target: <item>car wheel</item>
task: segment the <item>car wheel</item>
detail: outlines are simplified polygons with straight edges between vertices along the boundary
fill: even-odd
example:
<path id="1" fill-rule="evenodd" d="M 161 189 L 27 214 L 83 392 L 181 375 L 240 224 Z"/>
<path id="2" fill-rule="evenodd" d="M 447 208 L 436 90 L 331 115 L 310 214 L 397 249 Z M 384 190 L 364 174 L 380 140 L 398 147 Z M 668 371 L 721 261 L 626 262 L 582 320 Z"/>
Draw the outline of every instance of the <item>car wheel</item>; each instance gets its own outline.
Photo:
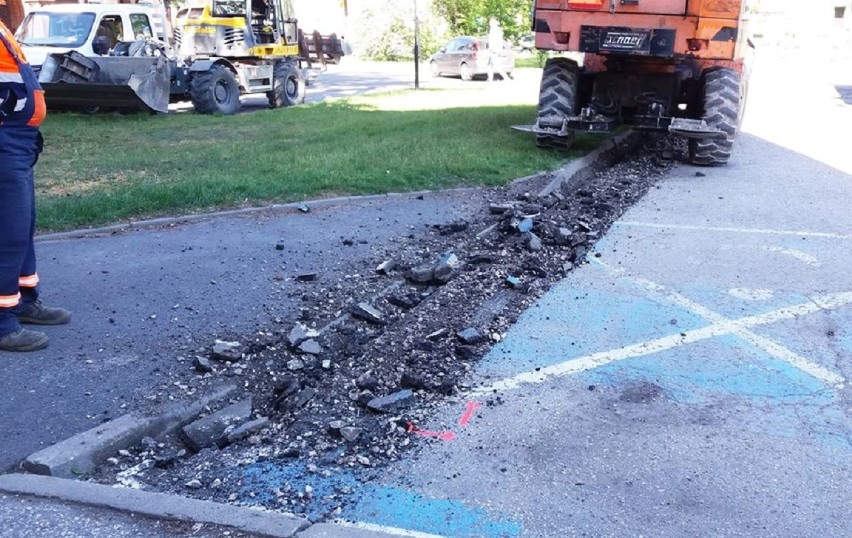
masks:
<path id="1" fill-rule="evenodd" d="M 474 75 L 472 70 L 467 63 L 462 63 L 460 67 L 460 73 L 461 79 L 465 81 L 469 81 L 473 80 Z"/>
<path id="2" fill-rule="evenodd" d="M 440 76 L 440 72 L 436 60 L 435 62 L 434 60 L 430 62 L 430 67 L 432 77 L 436 77 Z"/>

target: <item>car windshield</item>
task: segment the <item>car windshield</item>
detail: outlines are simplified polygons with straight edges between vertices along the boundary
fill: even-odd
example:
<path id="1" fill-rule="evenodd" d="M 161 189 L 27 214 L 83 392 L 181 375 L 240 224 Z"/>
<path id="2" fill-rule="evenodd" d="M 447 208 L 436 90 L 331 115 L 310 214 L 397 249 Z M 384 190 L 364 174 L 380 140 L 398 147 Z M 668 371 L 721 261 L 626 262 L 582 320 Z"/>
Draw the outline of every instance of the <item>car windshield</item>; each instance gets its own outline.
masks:
<path id="1" fill-rule="evenodd" d="M 47 46 L 75 48 L 84 44 L 90 34 L 95 18 L 95 14 L 90 12 L 78 13 L 36 12 L 29 13 L 18 31 L 16 37 L 20 44 L 34 46 Z"/>
<path id="2" fill-rule="evenodd" d="M 214 0 L 212 6 L 214 16 L 235 17 L 244 17 L 246 12 L 246 2 L 243 0 Z"/>

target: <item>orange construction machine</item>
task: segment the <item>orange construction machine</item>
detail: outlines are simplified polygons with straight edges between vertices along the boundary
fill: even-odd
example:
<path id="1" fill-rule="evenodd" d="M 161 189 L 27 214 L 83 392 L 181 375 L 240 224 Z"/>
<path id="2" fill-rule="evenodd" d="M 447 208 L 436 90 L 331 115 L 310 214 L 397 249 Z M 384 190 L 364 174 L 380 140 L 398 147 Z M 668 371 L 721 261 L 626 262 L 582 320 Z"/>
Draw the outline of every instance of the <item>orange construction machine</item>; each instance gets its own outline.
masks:
<path id="1" fill-rule="evenodd" d="M 544 66 L 536 124 L 523 129 L 534 132 L 538 146 L 560 149 L 568 149 L 574 132 L 609 132 L 624 123 L 640 130 L 669 132 L 689 139 L 689 155 L 693 164 L 720 165 L 728 162 L 743 112 L 748 71 L 743 59 L 752 43 L 746 39 L 743 0 L 535 0 L 533 15 L 536 48 L 542 51 L 582 53 L 582 65 L 566 57 L 550 57 Z"/>

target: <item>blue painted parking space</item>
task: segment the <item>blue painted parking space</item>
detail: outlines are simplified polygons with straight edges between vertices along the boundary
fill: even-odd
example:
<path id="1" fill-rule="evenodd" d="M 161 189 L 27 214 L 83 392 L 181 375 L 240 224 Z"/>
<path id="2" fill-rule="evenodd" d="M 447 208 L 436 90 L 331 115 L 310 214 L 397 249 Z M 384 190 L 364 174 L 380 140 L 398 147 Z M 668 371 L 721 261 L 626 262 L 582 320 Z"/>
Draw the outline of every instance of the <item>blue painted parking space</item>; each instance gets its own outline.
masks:
<path id="1" fill-rule="evenodd" d="M 483 508 L 469 505 L 453 499 L 430 498 L 400 485 L 384 484 L 371 477 L 367 471 L 347 470 L 321 476 L 313 473 L 302 463 L 263 462 L 246 467 L 242 472 L 243 500 L 249 504 L 261 504 L 274 500 L 276 489 L 293 488 L 314 498 L 309 511 L 305 515 L 314 521 L 333 519 L 350 522 L 362 528 L 418 538 L 437 537 L 477 537 L 514 538 L 520 534 L 521 528 L 519 522 L 489 512 Z"/>

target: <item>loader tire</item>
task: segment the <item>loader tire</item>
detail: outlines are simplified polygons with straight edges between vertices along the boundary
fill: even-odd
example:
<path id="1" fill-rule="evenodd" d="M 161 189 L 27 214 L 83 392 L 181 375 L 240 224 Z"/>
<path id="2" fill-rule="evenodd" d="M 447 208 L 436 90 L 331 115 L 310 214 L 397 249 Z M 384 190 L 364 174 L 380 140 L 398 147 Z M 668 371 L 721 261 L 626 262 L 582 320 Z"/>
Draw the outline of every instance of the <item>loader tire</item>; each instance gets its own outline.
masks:
<path id="1" fill-rule="evenodd" d="M 268 100 L 270 108 L 280 108 L 298 105 L 304 102 L 306 93 L 306 83 L 304 78 L 295 63 L 288 61 L 277 61 L 273 70 L 273 90 L 267 93 Z"/>
<path id="2" fill-rule="evenodd" d="M 222 65 L 214 65 L 210 70 L 193 74 L 189 86 L 189 94 L 196 112 L 203 114 L 211 114 L 218 113 L 226 115 L 236 114 L 240 107 L 240 90 L 234 72 Z"/>
<path id="3" fill-rule="evenodd" d="M 547 60 L 544 67 L 541 82 L 537 115 L 538 125 L 542 127 L 555 128 L 561 128 L 565 117 L 574 115 L 576 111 L 576 99 L 579 76 L 579 68 L 577 63 L 567 58 L 552 58 Z M 548 134 L 536 134 L 536 145 L 543 148 L 548 148 L 563 151 L 570 149 L 574 136 L 572 132 L 567 136 L 561 137 Z"/>
<path id="4" fill-rule="evenodd" d="M 689 139 L 689 150 L 690 162 L 696 165 L 707 166 L 717 166 L 724 165 L 729 161 L 740 121 L 741 103 L 741 84 L 740 77 L 735 71 L 725 68 L 709 69 L 702 74 L 701 83 L 701 118 L 711 127 L 726 132 L 726 138 L 713 140 Z"/>

